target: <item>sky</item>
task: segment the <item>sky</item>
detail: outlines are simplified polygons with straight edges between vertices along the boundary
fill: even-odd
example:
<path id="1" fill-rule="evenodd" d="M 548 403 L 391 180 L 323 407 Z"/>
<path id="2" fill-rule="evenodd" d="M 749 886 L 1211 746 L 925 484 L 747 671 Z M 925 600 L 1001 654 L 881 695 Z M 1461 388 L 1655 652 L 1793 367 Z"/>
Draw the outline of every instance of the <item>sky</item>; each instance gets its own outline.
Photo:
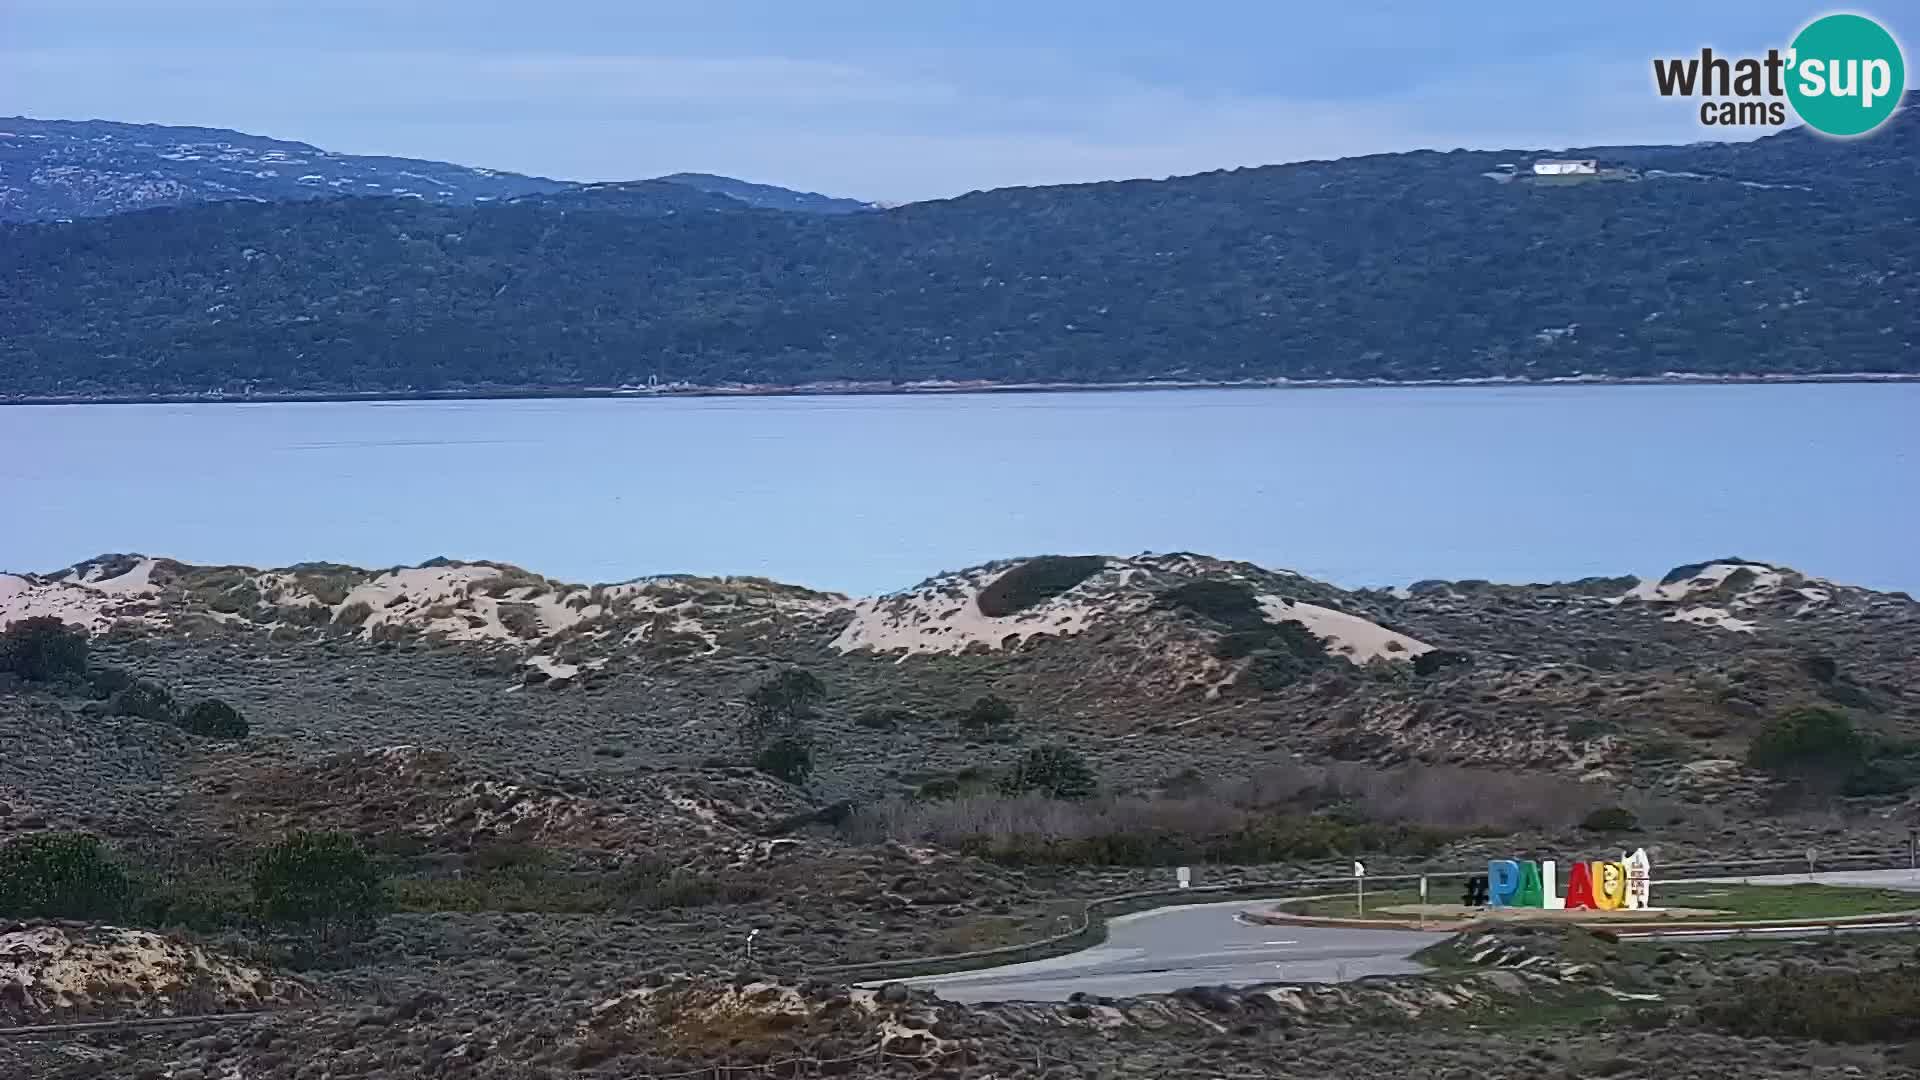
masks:
<path id="1" fill-rule="evenodd" d="M 1714 138 L 1690 105 L 1652 92 L 1651 58 L 1695 54 L 1704 45 L 1742 56 L 1784 46 L 1801 24 L 1834 9 L 1875 16 L 1915 55 L 1920 1 L 1894 0 L 1839 9 L 1775 0 L 1620 0 L 1602 5 L 1516 0 L 1296 3 L 1279 0 L 953 0 L 902 4 L 829 0 L 462 0 L 0 0 L 0 115 L 202 125 L 304 141 L 335 151 L 429 158 L 576 180 L 615 180 L 694 170 L 885 202 L 938 198 L 986 188 L 1184 174 L 1240 166 L 1428 148 L 1547 148 Z"/>

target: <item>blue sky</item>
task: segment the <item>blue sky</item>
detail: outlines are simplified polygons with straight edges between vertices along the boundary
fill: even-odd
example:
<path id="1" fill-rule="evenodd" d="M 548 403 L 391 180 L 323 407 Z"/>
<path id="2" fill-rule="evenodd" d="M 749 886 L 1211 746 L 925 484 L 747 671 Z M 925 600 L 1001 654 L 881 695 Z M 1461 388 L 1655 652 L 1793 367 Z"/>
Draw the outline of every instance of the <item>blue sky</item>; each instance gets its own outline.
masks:
<path id="1" fill-rule="evenodd" d="M 931 3 L 591 0 L 299 0 L 0 0 L 0 114 L 223 126 L 355 152 L 425 157 L 574 179 L 624 179 L 690 169 L 884 201 L 944 197 L 979 188 L 1191 173 L 1219 168 L 1427 147 L 1548 148 L 1609 143 L 1689 141 L 1710 136 L 1689 105 L 1651 92 L 1650 58 L 1698 51 L 1763 52 L 1830 7 L 1772 0 L 1567 3 L 1539 0 L 1384 2 L 965 0 Z M 1847 8 L 1881 19 L 1905 44 L 1920 34 L 1920 5 L 1904 0 Z"/>

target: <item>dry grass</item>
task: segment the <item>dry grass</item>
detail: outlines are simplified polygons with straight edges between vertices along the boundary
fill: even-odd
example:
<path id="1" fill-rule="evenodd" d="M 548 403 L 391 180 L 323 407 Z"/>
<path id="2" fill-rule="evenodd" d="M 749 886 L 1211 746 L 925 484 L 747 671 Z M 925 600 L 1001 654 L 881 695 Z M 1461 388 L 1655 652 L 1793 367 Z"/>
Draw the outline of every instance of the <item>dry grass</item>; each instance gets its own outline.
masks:
<path id="1" fill-rule="evenodd" d="M 850 839 L 867 844 L 888 840 L 931 844 L 1010 860 L 1152 864 L 1176 858 L 1250 862 L 1362 850 L 1420 850 L 1454 835 L 1573 827 L 1595 809 L 1613 802 L 1614 792 L 1553 777 L 1420 765 L 1381 770 L 1361 765 L 1289 766 L 1271 768 L 1245 780 L 1212 787 L 1190 780 L 1179 795 L 1115 796 L 1076 802 L 981 792 L 939 801 L 895 800 L 863 808 L 842 827 Z"/>

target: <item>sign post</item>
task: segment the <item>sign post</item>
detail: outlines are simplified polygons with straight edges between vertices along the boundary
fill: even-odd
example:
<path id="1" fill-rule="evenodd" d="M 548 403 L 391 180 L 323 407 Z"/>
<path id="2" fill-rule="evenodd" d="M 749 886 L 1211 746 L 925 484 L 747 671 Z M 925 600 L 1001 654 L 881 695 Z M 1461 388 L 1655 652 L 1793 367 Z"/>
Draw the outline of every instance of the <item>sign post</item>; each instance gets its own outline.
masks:
<path id="1" fill-rule="evenodd" d="M 1353 861 L 1353 874 L 1356 881 L 1356 900 L 1358 913 L 1364 915 L 1364 886 L 1365 868 L 1362 862 Z"/>
<path id="2" fill-rule="evenodd" d="M 1176 877 L 1178 888 L 1182 889 L 1186 889 L 1190 887 L 1191 879 L 1191 871 L 1190 867 L 1184 866 L 1176 867 Z"/>
<path id="3" fill-rule="evenodd" d="M 1425 918 L 1425 910 L 1428 903 L 1429 891 L 1429 881 L 1427 875 L 1422 875 L 1419 880 L 1419 894 L 1420 898 L 1418 924 L 1423 930 Z"/>

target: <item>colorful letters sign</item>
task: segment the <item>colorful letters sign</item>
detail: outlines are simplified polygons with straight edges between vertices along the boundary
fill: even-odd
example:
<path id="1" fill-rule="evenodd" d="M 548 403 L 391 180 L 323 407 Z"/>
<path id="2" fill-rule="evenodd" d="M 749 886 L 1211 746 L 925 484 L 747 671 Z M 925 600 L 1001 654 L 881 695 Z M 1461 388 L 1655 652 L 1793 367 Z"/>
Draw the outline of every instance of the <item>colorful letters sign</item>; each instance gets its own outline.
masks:
<path id="1" fill-rule="evenodd" d="M 1565 897 L 1556 896 L 1556 862 L 1493 860 L 1487 866 L 1487 903 L 1493 907 L 1608 910 L 1650 910 L 1651 867 L 1643 848 L 1616 861 L 1574 862 L 1568 876 Z"/>

